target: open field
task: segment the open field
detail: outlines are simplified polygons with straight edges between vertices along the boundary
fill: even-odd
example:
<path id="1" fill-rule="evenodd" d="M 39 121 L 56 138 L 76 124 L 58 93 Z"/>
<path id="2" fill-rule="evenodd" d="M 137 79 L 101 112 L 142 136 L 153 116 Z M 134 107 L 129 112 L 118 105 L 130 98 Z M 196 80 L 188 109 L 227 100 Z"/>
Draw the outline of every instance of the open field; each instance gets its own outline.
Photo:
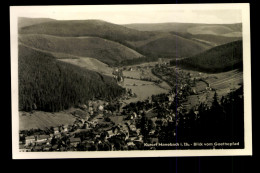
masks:
<path id="1" fill-rule="evenodd" d="M 73 123 L 76 119 L 77 118 L 68 112 L 63 111 L 54 113 L 45 112 L 41 111 L 35 111 L 35 112 L 31 114 L 27 112 L 19 112 L 19 128 L 20 130 L 39 129 L 44 129 L 47 127 L 52 127 L 50 126 L 56 127 L 63 124 L 63 125 L 67 124 L 68 125 L 73 124 Z"/>
<path id="2" fill-rule="evenodd" d="M 132 90 L 137 96 L 136 98 L 132 98 L 128 100 L 125 100 L 126 103 L 135 102 L 139 101 L 144 100 L 147 98 L 157 94 L 163 93 L 167 93 L 168 91 L 168 90 L 161 88 L 154 84 L 154 82 L 143 81 L 134 79 L 125 79 L 124 83 L 122 86 L 122 87 L 127 88 Z"/>
<path id="3" fill-rule="evenodd" d="M 112 68 L 110 68 L 107 64 L 103 63 L 102 62 L 98 60 L 93 58 L 81 57 L 82 58 L 72 59 L 58 59 L 61 61 L 73 64 L 90 70 L 96 71 L 103 74 L 107 75 L 112 76 Z"/>
<path id="4" fill-rule="evenodd" d="M 239 88 L 243 82 L 243 74 L 241 71 L 235 70 L 230 71 L 221 73 L 212 74 L 202 73 L 194 71 L 188 70 L 184 70 L 191 73 L 193 77 L 200 77 L 204 79 L 207 83 L 209 83 L 211 88 L 216 90 L 219 99 L 221 99 L 221 97 L 226 95 L 231 92 L 231 91 Z M 188 96 L 187 101 L 185 104 L 188 107 L 186 108 L 190 108 L 201 102 L 207 103 L 210 107 L 210 104 L 214 95 L 215 91 L 211 90 L 206 90 L 207 86 L 205 82 L 199 81 L 200 82 L 196 82 L 196 86 L 194 88 L 198 93 L 198 95 L 194 95 Z"/>
<path id="5" fill-rule="evenodd" d="M 152 74 L 151 69 L 151 68 L 155 66 L 156 62 L 152 62 L 150 63 L 145 63 L 133 66 L 128 66 L 126 67 L 127 69 L 132 68 L 132 70 L 131 71 L 127 70 L 123 71 L 123 75 L 126 77 L 123 84 L 122 83 L 122 87 L 130 89 L 137 95 L 137 98 L 132 98 L 128 100 L 124 101 L 127 103 L 133 102 L 140 101 L 157 94 L 163 93 L 167 93 L 171 88 L 166 82 L 160 80 L 159 78 Z M 159 80 L 162 82 L 158 84 L 157 84 L 153 81 Z M 143 79 L 151 79 L 151 81 L 146 81 Z"/>

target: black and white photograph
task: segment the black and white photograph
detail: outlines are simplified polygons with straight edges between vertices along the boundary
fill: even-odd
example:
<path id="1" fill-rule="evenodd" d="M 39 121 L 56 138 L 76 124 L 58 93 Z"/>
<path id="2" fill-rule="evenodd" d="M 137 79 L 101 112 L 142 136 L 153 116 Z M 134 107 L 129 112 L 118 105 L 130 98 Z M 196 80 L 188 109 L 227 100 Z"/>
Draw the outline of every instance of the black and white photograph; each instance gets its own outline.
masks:
<path id="1" fill-rule="evenodd" d="M 148 5 L 112 5 L 10 6 L 12 109 L 12 139 L 13 159 L 68 158 L 145 157 L 252 155 L 251 102 L 251 73 L 249 4 L 152 4 Z"/>

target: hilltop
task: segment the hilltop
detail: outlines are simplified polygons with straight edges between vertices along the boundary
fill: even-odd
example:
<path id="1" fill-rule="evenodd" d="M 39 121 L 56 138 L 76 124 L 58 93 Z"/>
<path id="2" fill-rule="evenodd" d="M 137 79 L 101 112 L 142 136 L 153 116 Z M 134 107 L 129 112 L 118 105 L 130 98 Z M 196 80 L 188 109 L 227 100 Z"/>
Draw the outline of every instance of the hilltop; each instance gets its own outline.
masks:
<path id="1" fill-rule="evenodd" d="M 100 61 L 109 65 L 113 65 L 123 60 L 130 59 L 138 58 L 144 56 L 137 52 L 121 44 L 112 41 L 97 37 L 62 37 L 46 35 L 36 34 L 28 34 L 24 35 L 19 35 L 19 42 L 31 47 L 45 51 L 56 53 L 62 53 L 64 56 L 55 56 L 58 58 L 71 58 L 72 55 L 83 57 L 89 57 L 94 58 Z"/>
<path id="2" fill-rule="evenodd" d="M 42 34 L 58 36 L 66 37 L 70 37 L 91 36 L 100 37 L 108 39 L 120 41 L 127 40 L 140 40 L 147 39 L 153 35 L 153 33 L 149 32 L 143 32 L 128 28 L 120 25 L 114 24 L 100 20 L 62 20 L 58 21 L 53 21 L 42 23 L 35 25 L 24 27 L 19 29 L 19 34 Z"/>
<path id="3" fill-rule="evenodd" d="M 54 21 L 55 21 L 54 19 L 46 18 L 33 18 L 19 17 L 18 20 L 18 27 L 20 28 L 33 25 L 47 22 Z"/>
<path id="4" fill-rule="evenodd" d="M 242 38 L 242 25 L 241 23 L 231 24 L 214 24 L 180 23 L 163 23 L 145 24 L 139 23 L 141 24 L 131 24 L 123 25 L 129 28 L 134 29 L 141 31 L 159 32 L 170 33 L 174 35 L 177 35 L 184 38 L 199 42 L 206 45 L 210 47 L 212 47 L 231 42 L 239 40 Z"/>
<path id="5" fill-rule="evenodd" d="M 233 32 L 242 32 L 242 25 L 241 23 L 231 24 L 212 24 L 194 23 L 139 23 L 135 24 L 129 24 L 123 25 L 129 28 L 134 29 L 141 31 L 154 31 L 173 32 L 178 32 L 194 34 L 209 34 L 218 35 L 225 34 Z"/>
<path id="6" fill-rule="evenodd" d="M 176 61 L 175 60 L 171 61 L 171 64 L 174 65 L 181 67 L 200 71 L 211 72 L 221 72 L 230 70 L 238 68 L 241 69 L 243 65 L 242 64 L 243 59 L 242 40 L 238 40 L 233 42 L 218 46 L 204 52 L 191 57 Z"/>
<path id="7" fill-rule="evenodd" d="M 112 78 L 90 70 L 85 69 L 74 65 L 59 61 L 50 54 L 37 51 L 19 44 L 19 56 L 18 63 L 19 67 L 18 71 L 19 75 L 19 110 L 24 111 L 38 110 L 52 112 L 63 110 L 76 106 L 79 104 L 85 104 L 90 99 L 98 98 L 104 100 L 108 100 L 113 99 L 123 94 L 125 90 L 116 83 Z"/>

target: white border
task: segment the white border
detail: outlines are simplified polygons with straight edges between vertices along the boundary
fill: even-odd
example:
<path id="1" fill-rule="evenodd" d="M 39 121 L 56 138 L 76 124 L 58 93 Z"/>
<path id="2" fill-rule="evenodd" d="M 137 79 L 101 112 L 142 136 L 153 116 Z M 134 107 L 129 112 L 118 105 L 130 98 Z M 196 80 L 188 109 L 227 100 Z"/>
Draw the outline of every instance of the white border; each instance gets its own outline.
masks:
<path id="1" fill-rule="evenodd" d="M 83 152 L 32 152 L 28 153 L 24 152 L 19 152 L 19 139 L 18 135 L 19 127 L 18 98 L 18 32 L 17 19 L 26 10 L 35 9 L 39 10 L 49 8 L 53 9 L 60 8 L 65 10 L 75 10 L 83 6 L 30 6 L 10 7 L 10 28 L 11 50 L 11 82 L 12 112 L 12 145 L 13 159 L 32 159 L 55 158 L 110 158 L 119 157 L 117 158 L 126 157 L 164 157 L 187 156 L 223 156 L 246 155 L 252 155 L 252 143 L 251 100 L 251 65 L 250 42 L 250 27 L 249 4 L 244 4 L 176 4 L 178 5 L 168 4 L 173 9 L 202 9 L 212 10 L 221 9 L 238 9 L 242 11 L 243 37 L 243 46 L 244 88 L 244 96 L 245 110 L 244 114 L 245 130 L 245 148 L 243 149 L 205 150 L 175 150 L 153 151 L 99 151 L 91 152 L 89 151 Z M 101 5 L 99 9 L 106 6 Z"/>

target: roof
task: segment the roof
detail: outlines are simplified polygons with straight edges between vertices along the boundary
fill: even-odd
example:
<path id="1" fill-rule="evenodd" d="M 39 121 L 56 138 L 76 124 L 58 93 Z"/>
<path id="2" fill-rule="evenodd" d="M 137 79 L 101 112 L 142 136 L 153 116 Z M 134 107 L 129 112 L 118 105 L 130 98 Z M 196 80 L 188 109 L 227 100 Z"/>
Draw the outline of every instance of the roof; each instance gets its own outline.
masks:
<path id="1" fill-rule="evenodd" d="M 79 138 L 72 138 L 74 137 L 70 138 L 70 142 L 81 142 L 81 139 Z"/>
<path id="2" fill-rule="evenodd" d="M 114 135 L 113 131 L 112 130 L 108 130 L 110 131 L 107 131 L 108 135 L 110 136 Z"/>
<path id="3" fill-rule="evenodd" d="M 27 140 L 30 139 L 35 139 L 35 137 L 33 136 L 28 136 L 24 138 Z"/>
<path id="4" fill-rule="evenodd" d="M 39 140 L 43 139 L 47 139 L 51 136 L 47 135 L 41 135 L 37 136 L 38 141 Z"/>

